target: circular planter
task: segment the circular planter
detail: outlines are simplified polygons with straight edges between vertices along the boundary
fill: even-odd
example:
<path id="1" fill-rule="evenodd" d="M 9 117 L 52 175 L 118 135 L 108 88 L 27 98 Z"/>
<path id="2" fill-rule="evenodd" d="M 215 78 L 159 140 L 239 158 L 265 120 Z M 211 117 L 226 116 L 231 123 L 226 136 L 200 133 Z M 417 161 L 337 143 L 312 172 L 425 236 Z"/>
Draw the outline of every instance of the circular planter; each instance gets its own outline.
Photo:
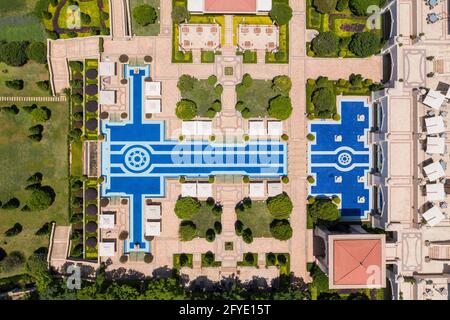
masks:
<path id="1" fill-rule="evenodd" d="M 129 115 L 125 112 L 123 112 L 122 114 L 121 112 L 121 117 L 122 119 L 126 119 L 128 116 Z"/>
<path id="2" fill-rule="evenodd" d="M 100 201 L 100 205 L 101 207 L 105 207 L 109 205 L 109 199 L 107 198 L 102 198 Z"/>
<path id="3" fill-rule="evenodd" d="M 120 82 L 122 85 L 126 85 L 128 82 L 128 80 L 126 79 L 121 79 Z"/>
<path id="4" fill-rule="evenodd" d="M 92 204 L 91 204 L 86 207 L 86 214 L 88 214 L 90 216 L 96 216 L 98 213 L 98 209 L 96 205 Z"/>
<path id="5" fill-rule="evenodd" d="M 96 237 L 91 237 L 86 240 L 86 245 L 87 247 L 94 248 L 97 244 L 98 242 Z"/>
<path id="6" fill-rule="evenodd" d="M 100 119 L 104 120 L 109 118 L 109 113 L 107 112 L 103 112 L 101 113 L 100 114 Z"/>
<path id="7" fill-rule="evenodd" d="M 93 113 L 97 111 L 98 109 L 98 102 L 95 100 L 91 100 L 86 103 L 86 110 Z"/>
<path id="8" fill-rule="evenodd" d="M 86 71 L 86 77 L 90 79 L 96 79 L 98 75 L 98 71 L 95 69 L 90 69 Z"/>
<path id="9" fill-rule="evenodd" d="M 95 131 L 96 130 L 98 126 L 98 122 L 97 119 L 89 119 L 86 123 L 86 128 L 91 131 Z"/>
<path id="10" fill-rule="evenodd" d="M 85 93 L 90 96 L 93 96 L 97 94 L 98 92 L 98 86 L 94 84 L 91 84 L 85 87 Z"/>
<path id="11" fill-rule="evenodd" d="M 153 62 L 153 57 L 151 56 L 145 56 L 144 59 L 145 64 L 146 63 L 150 63 Z"/>
<path id="12" fill-rule="evenodd" d="M 87 190 L 86 188 L 85 194 L 85 198 L 88 200 L 95 200 L 97 198 L 98 194 L 97 190 L 94 188 L 88 188 Z"/>
<path id="13" fill-rule="evenodd" d="M 119 62 L 123 63 L 127 63 L 129 61 L 129 57 L 125 54 L 121 54 L 123 55 L 120 55 L 119 60 Z"/>
<path id="14" fill-rule="evenodd" d="M 92 233 L 96 232 L 98 227 L 96 223 L 92 221 L 91 221 L 86 224 L 86 231 Z"/>

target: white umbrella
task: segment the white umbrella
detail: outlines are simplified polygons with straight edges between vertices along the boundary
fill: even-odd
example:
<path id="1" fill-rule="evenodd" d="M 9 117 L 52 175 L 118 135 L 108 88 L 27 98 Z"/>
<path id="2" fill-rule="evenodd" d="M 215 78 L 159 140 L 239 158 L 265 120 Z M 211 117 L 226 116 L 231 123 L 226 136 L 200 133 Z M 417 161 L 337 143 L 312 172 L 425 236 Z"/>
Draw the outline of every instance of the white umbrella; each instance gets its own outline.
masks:
<path id="1" fill-rule="evenodd" d="M 437 134 L 445 132 L 445 125 L 443 117 L 439 116 L 435 116 L 433 117 L 425 118 L 425 122 L 428 135 L 429 134 Z"/>
<path id="2" fill-rule="evenodd" d="M 432 164 L 428 165 L 423 168 L 427 176 L 430 181 L 435 181 L 441 178 L 445 177 L 445 172 L 442 166 L 439 162 L 433 162 Z"/>
<path id="3" fill-rule="evenodd" d="M 437 183 L 433 184 L 428 184 L 426 185 L 427 199 L 430 201 L 444 201 L 446 196 L 444 188 L 444 184 L 440 183 Z"/>
<path id="4" fill-rule="evenodd" d="M 427 140 L 427 148 L 426 153 L 431 154 L 444 154 L 445 152 L 445 139 L 441 137 L 428 137 Z"/>
<path id="5" fill-rule="evenodd" d="M 422 216 L 427 222 L 428 225 L 433 226 L 434 226 L 441 222 L 445 217 L 444 215 L 438 207 L 434 206 L 433 207 L 425 212 Z"/>

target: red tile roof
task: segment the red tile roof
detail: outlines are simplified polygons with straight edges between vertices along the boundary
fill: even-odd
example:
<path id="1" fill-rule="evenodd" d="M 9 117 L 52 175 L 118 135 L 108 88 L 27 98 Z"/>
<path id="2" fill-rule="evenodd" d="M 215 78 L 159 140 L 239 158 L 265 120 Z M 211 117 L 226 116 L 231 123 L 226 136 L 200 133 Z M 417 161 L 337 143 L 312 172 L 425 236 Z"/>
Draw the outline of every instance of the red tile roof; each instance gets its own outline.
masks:
<path id="1" fill-rule="evenodd" d="M 220 12 L 241 13 L 255 13 L 257 10 L 257 0 L 205 0 L 205 7 L 204 12 Z"/>
<path id="2" fill-rule="evenodd" d="M 382 282 L 382 257 L 382 241 L 379 239 L 366 239 L 348 240 L 336 239 L 334 242 L 333 271 L 334 285 L 359 285 L 363 286 L 368 285 L 380 285 Z"/>

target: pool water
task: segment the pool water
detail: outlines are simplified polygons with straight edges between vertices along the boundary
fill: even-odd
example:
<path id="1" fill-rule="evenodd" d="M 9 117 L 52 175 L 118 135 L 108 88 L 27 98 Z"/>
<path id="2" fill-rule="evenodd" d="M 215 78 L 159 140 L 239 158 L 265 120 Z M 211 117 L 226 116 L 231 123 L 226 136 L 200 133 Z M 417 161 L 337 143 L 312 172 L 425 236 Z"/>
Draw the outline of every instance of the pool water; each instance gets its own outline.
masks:
<path id="1" fill-rule="evenodd" d="M 315 176 L 315 183 L 310 186 L 310 194 L 316 196 L 324 195 L 329 196 L 336 195 L 341 198 L 341 221 L 366 220 L 371 209 L 371 193 L 367 181 L 367 177 L 370 170 L 371 156 L 369 147 L 366 142 L 370 124 L 370 108 L 365 100 L 347 100 L 340 103 L 342 121 L 313 121 L 310 125 L 310 132 L 316 135 L 316 139 L 309 147 L 309 174 Z"/>

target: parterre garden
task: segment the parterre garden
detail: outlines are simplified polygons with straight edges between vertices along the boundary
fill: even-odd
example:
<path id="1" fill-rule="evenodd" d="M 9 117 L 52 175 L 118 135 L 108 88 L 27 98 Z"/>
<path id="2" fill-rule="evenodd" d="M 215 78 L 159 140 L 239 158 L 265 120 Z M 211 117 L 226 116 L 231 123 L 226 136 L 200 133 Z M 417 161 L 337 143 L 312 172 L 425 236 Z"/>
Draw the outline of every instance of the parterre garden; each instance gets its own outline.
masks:
<path id="1" fill-rule="evenodd" d="M 384 42 L 381 22 L 373 24 L 369 23 L 368 18 L 372 11 L 367 9 L 373 6 L 384 7 L 386 0 L 307 0 L 307 29 L 313 29 L 319 31 L 319 35 L 315 37 L 312 41 L 307 43 L 308 52 L 308 56 L 327 57 L 366 57 L 378 53 L 383 46 Z M 381 21 L 382 15 L 378 18 Z"/>
<path id="2" fill-rule="evenodd" d="M 237 221 L 235 223 L 235 230 L 237 235 L 242 236 L 244 243 L 252 243 L 254 238 L 271 237 L 283 241 L 290 239 L 292 236 L 292 229 L 289 222 L 289 218 L 292 212 L 293 206 L 292 201 L 285 192 L 269 198 L 265 201 L 254 201 L 250 198 L 246 198 L 240 201 L 236 206 Z"/>
<path id="3" fill-rule="evenodd" d="M 292 103 L 289 94 L 292 86 L 292 82 L 288 76 L 281 75 L 276 77 L 272 80 L 254 80 L 249 74 L 245 74 L 241 83 L 236 86 L 237 100 L 236 108 L 241 114 L 244 119 L 266 117 L 268 116 L 280 120 L 285 120 L 289 118 L 292 112 Z"/>
<path id="4" fill-rule="evenodd" d="M 38 0 L 35 9 L 35 13 L 42 23 L 47 32 L 47 36 L 52 39 L 65 38 L 70 38 L 101 35 L 109 35 L 110 31 L 109 0 L 105 0 L 51 0 Z"/>
<path id="5" fill-rule="evenodd" d="M 175 207 L 175 214 L 182 220 L 180 224 L 179 231 L 180 241 L 190 241 L 197 237 L 204 238 L 208 241 L 211 242 L 215 240 L 216 235 L 221 234 L 222 230 L 221 220 L 222 206 L 215 202 L 214 198 L 209 198 L 205 201 L 199 201 L 198 199 L 190 197 L 180 197 L 177 201 Z"/>
<path id="6" fill-rule="evenodd" d="M 176 112 L 177 117 L 182 120 L 190 120 L 196 117 L 204 117 L 212 119 L 216 116 L 216 114 L 222 110 L 221 96 L 222 96 L 223 89 L 222 85 L 217 83 L 217 78 L 215 75 L 211 75 L 208 79 L 203 79 L 199 80 L 194 77 L 185 74 L 180 77 L 177 86 L 180 91 L 182 99 L 177 103 Z"/>

